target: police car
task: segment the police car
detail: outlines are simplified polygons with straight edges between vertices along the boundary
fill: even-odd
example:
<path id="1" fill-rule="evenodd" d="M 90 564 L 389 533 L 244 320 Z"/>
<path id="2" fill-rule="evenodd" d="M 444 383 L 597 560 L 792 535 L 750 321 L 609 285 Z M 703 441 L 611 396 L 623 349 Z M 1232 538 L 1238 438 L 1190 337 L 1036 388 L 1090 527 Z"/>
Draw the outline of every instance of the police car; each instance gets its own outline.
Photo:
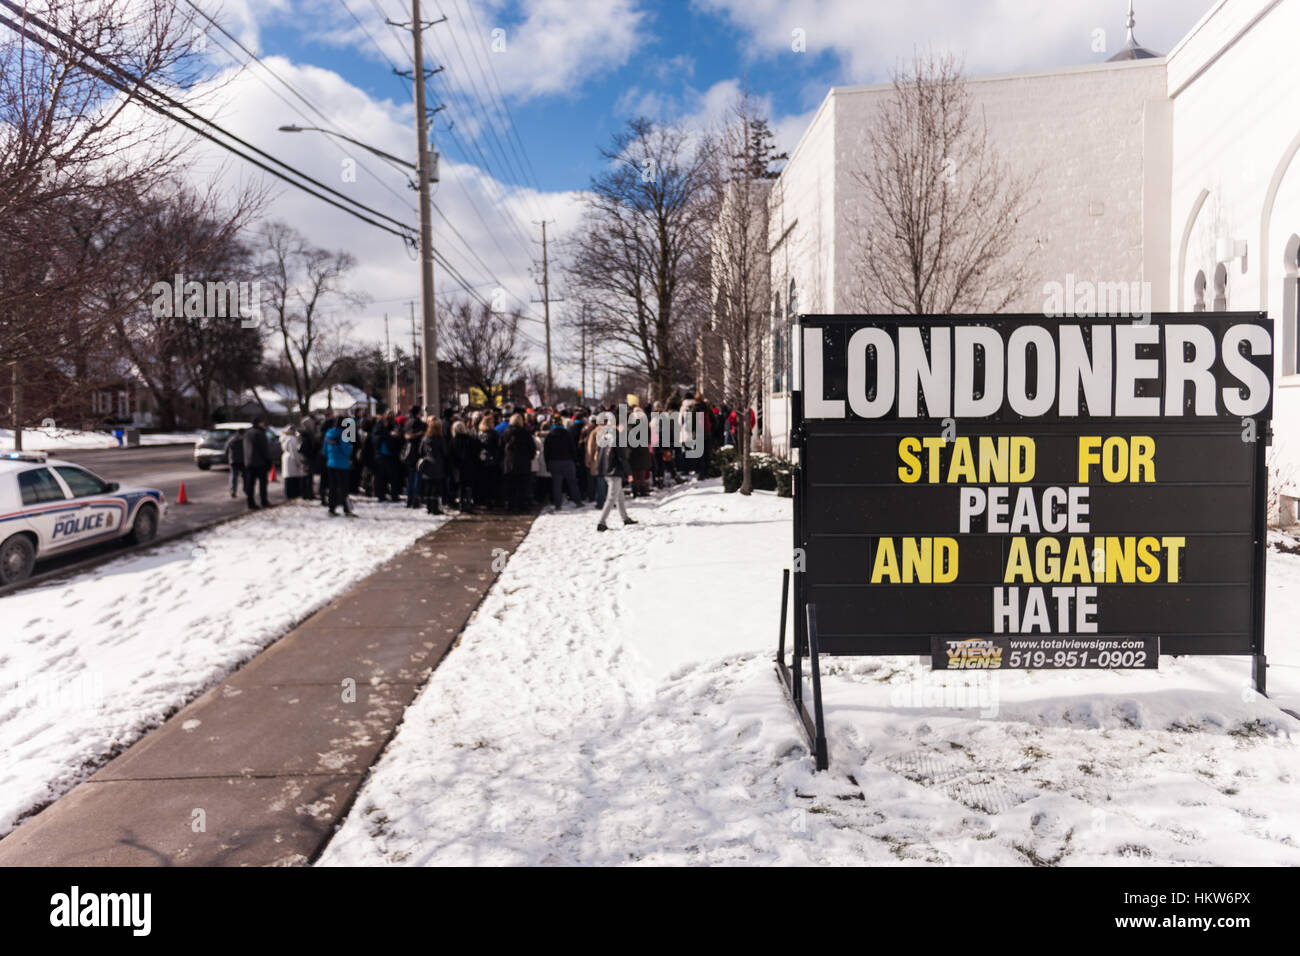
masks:
<path id="1" fill-rule="evenodd" d="M 0 454 L 0 586 L 23 580 L 31 574 L 36 560 L 125 536 L 134 543 L 146 543 L 157 536 L 160 518 L 166 513 L 165 493 L 156 489 L 120 487 L 71 462 L 48 458 L 42 453 L 14 452 Z"/>

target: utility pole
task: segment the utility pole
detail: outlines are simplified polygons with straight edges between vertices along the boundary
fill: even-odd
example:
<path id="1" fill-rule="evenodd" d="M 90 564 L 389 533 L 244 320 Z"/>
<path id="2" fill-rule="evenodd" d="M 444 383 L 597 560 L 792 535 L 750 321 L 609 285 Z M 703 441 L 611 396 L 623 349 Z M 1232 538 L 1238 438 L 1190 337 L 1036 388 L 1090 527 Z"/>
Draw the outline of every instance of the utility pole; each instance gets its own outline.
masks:
<path id="1" fill-rule="evenodd" d="M 442 71 L 443 67 L 430 71 L 425 71 L 422 38 L 424 28 L 446 21 L 445 15 L 435 21 L 423 21 L 421 17 L 420 0 L 411 0 L 411 21 L 410 25 L 385 21 L 393 25 L 410 29 L 413 36 L 413 69 L 411 75 L 413 81 L 416 116 L 420 237 L 421 291 L 423 317 L 421 335 L 423 400 L 427 415 L 439 412 L 439 392 L 435 314 L 430 183 L 438 180 L 429 143 L 429 113 L 426 108 L 425 78 Z M 440 105 L 434 112 L 444 108 Z"/>
<path id="2" fill-rule="evenodd" d="M 549 315 L 550 298 L 549 293 L 549 274 L 547 236 L 546 229 L 548 222 L 544 220 L 539 223 L 542 231 L 542 280 L 545 330 L 546 362 L 546 392 L 544 398 L 545 404 L 550 404 L 552 395 L 553 384 L 552 367 L 551 330 Z"/>
<path id="3" fill-rule="evenodd" d="M 579 390 L 581 394 L 581 398 L 585 401 L 588 396 L 585 388 L 586 384 L 585 374 L 586 368 L 586 305 L 584 301 L 581 307 L 580 328 L 580 379 Z"/>

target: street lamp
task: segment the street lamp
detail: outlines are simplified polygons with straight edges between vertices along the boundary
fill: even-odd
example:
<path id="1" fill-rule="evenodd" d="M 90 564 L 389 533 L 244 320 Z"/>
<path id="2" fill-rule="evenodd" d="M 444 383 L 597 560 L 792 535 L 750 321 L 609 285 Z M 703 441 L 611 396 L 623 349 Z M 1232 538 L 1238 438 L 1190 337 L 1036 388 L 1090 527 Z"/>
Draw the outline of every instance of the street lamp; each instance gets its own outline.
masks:
<path id="1" fill-rule="evenodd" d="M 308 126 L 306 127 L 289 124 L 278 127 L 279 131 L 294 133 L 306 131 L 318 131 L 345 140 L 389 161 L 395 163 L 412 170 L 418 170 L 417 165 L 376 148 L 345 135 L 328 129 Z"/>
<path id="2" fill-rule="evenodd" d="M 420 144 L 420 163 L 412 163 L 350 137 L 329 129 L 286 124 L 279 127 L 280 131 L 294 133 L 306 131 L 316 131 L 344 140 L 388 161 L 418 172 L 419 209 L 422 313 L 423 317 L 422 340 L 422 390 L 427 414 L 437 414 L 439 410 L 438 390 L 437 341 L 434 307 L 433 262 L 429 183 L 438 181 L 437 170 L 437 155 L 430 150 L 423 138 Z"/>

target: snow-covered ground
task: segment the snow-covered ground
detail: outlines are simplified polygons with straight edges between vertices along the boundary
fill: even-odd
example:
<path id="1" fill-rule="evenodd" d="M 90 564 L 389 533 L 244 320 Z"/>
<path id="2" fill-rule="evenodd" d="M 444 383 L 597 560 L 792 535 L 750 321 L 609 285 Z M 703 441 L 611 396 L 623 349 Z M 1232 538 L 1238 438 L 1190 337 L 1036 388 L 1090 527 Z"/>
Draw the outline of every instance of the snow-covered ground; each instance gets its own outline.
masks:
<path id="1" fill-rule="evenodd" d="M 45 451 L 56 452 L 70 450 L 101 449 L 120 447 L 112 432 L 70 430 L 72 429 L 46 428 L 23 428 L 23 450 L 28 451 Z M 201 432 L 144 433 L 140 437 L 140 445 L 160 445 L 193 443 L 201 437 Z M 15 443 L 13 430 L 0 428 L 0 451 L 12 451 Z"/>
<path id="2" fill-rule="evenodd" d="M 59 583 L 26 589 L 0 598 L 3 635 L 0 644 L 0 836 L 9 831 L 23 814 L 64 793 L 125 747 L 392 556 L 447 520 L 416 511 L 358 500 L 358 520 L 332 519 L 316 503 L 294 502 L 230 522 L 175 542 L 124 556 Z"/>
<path id="3" fill-rule="evenodd" d="M 543 516 L 512 558 L 464 634 L 417 700 L 322 858 L 322 864 L 608 864 L 619 863 L 1300 864 L 1300 723 L 1249 690 L 1244 659 L 1163 659 L 1156 672 L 934 674 L 911 658 L 830 658 L 824 664 L 831 771 L 817 775 L 773 670 L 782 565 L 789 559 L 789 502 L 768 494 L 726 495 L 711 481 L 632 508 L 641 525 L 597 535 L 591 510 Z M 1270 557 L 1269 632 L 1272 687 L 1300 700 L 1300 557 L 1273 553 Z"/>

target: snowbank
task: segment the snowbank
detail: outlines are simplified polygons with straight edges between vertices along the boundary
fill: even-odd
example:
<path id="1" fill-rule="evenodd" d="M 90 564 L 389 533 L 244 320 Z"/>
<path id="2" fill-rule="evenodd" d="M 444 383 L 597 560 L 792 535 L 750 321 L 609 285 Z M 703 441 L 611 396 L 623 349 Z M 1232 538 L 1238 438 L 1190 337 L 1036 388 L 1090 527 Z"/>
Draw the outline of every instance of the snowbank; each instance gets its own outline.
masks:
<path id="1" fill-rule="evenodd" d="M 23 450 L 28 451 L 57 451 L 111 448 L 119 447 L 117 440 L 111 432 L 86 431 L 50 428 L 23 428 Z M 160 445 L 193 443 L 201 437 L 201 432 L 144 433 L 140 438 L 140 445 Z M 14 433 L 12 429 L 0 429 L 0 451 L 10 451 L 14 449 Z"/>
<path id="2" fill-rule="evenodd" d="M 446 520 L 396 506 L 385 506 L 357 500 L 358 520 L 330 519 L 319 505 L 295 502 L 101 565 L 60 583 L 23 590 L 0 598 L 5 627 L 0 655 L 0 835 L 11 830 L 20 816 L 65 792 L 166 717 L 398 552 Z"/>
<path id="3" fill-rule="evenodd" d="M 512 559 L 453 651 L 418 698 L 320 862 L 327 865 L 392 863 L 419 864 L 811 863 L 1102 864 L 1145 863 L 1300 864 L 1300 814 L 1293 791 L 1300 774 L 1300 723 L 1248 690 L 1248 666 L 1240 659 L 1168 659 L 1154 672 L 933 674 L 913 658 L 829 658 L 824 665 L 832 770 L 816 775 L 772 667 L 780 598 L 779 577 L 790 551 L 789 501 L 766 494 L 724 496 L 714 481 L 632 509 L 641 525 L 597 535 L 591 510 L 543 516 Z M 1294 691 L 1300 677 L 1294 622 L 1300 609 L 1300 558 L 1278 554 L 1270 559 L 1270 652 L 1273 686 Z"/>

